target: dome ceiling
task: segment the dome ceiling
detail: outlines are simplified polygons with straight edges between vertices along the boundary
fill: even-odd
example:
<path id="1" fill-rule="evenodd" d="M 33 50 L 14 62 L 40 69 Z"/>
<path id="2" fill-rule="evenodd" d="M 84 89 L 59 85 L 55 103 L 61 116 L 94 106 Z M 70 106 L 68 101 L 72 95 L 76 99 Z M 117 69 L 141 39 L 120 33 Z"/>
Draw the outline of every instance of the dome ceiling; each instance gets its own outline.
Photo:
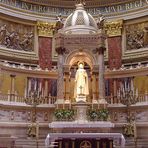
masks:
<path id="1" fill-rule="evenodd" d="M 67 7 L 74 7 L 76 2 L 76 0 L 21 0 L 23 1 L 36 4 L 48 5 L 52 6 Z M 86 7 L 91 7 L 102 6 L 106 6 L 116 4 L 120 4 L 134 1 L 136 0 L 85 0 L 86 4 Z"/>
<path id="2" fill-rule="evenodd" d="M 69 15 L 65 21 L 64 25 L 64 29 L 63 27 L 65 33 L 72 34 L 78 34 L 82 33 L 83 34 L 96 33 L 97 29 L 97 25 L 95 20 L 94 19 L 90 14 L 85 11 L 83 4 L 77 4 L 76 6 L 76 10 L 71 14 Z"/>

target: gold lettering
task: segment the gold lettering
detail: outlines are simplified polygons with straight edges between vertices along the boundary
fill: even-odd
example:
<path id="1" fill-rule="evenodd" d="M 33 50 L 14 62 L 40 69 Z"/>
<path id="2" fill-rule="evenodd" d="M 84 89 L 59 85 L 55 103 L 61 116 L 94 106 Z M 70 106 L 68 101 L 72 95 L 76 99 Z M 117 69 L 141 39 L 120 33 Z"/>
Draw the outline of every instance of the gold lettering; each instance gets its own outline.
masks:
<path id="1" fill-rule="evenodd" d="M 33 5 L 31 3 L 30 8 L 31 12 L 33 9 Z"/>
<path id="2" fill-rule="evenodd" d="M 29 8 L 27 4 L 27 3 L 22 2 L 22 7 L 21 5 L 22 9 L 24 9 L 28 10 Z"/>
<path id="3" fill-rule="evenodd" d="M 141 6 L 141 1 L 136 1 L 134 3 L 136 8 L 137 7 L 141 7 L 142 5 Z"/>
<path id="4" fill-rule="evenodd" d="M 110 8 L 111 12 L 116 12 L 115 6 L 111 6 Z"/>
<path id="5" fill-rule="evenodd" d="M 132 9 L 133 6 L 132 3 L 129 3 L 125 4 L 125 6 L 126 10 L 131 9 Z"/>
<path id="6" fill-rule="evenodd" d="M 39 6 L 38 9 L 39 12 L 45 12 L 46 8 L 47 7 L 41 6 Z"/>
<path id="7" fill-rule="evenodd" d="M 117 5 L 117 11 L 122 11 L 122 5 Z"/>
<path id="8" fill-rule="evenodd" d="M 106 7 L 104 8 L 106 13 L 109 13 L 109 11 L 108 7 Z"/>

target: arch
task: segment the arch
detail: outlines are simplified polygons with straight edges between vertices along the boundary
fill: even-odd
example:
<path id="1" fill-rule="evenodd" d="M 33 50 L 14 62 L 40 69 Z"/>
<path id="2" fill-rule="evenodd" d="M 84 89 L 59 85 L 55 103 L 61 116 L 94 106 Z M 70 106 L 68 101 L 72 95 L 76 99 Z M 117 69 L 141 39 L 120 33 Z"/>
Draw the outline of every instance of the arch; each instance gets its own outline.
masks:
<path id="1" fill-rule="evenodd" d="M 80 50 L 76 50 L 72 52 L 65 58 L 65 63 L 63 64 L 68 65 L 69 65 L 69 68 L 77 62 L 80 61 L 86 62 L 90 67 L 92 70 L 93 66 L 94 64 L 95 66 L 96 60 L 94 56 L 93 56 L 91 52 L 85 50 L 81 51 Z"/>

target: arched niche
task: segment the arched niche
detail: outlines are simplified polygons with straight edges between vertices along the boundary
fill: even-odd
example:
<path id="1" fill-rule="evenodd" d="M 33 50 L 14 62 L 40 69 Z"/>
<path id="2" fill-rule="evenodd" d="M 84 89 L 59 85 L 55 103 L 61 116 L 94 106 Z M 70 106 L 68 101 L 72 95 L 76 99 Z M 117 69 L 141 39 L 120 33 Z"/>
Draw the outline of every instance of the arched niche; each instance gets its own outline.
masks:
<path id="1" fill-rule="evenodd" d="M 95 65 L 96 61 L 95 57 L 93 56 L 91 52 L 83 50 L 83 51 L 76 50 L 74 51 L 68 55 L 65 59 L 65 65 L 68 65 L 69 66 L 69 70 L 70 69 L 72 65 L 73 65 L 79 61 L 82 61 L 88 64 L 91 69 L 93 69 L 93 65 Z"/>
<path id="2" fill-rule="evenodd" d="M 84 62 L 86 67 L 84 68 L 87 72 L 89 79 L 89 88 L 90 94 L 88 98 L 92 98 L 93 94 L 92 89 L 93 82 L 92 81 L 93 76 L 92 75 L 92 71 L 94 67 L 95 64 L 96 66 L 97 61 L 95 57 L 90 51 L 86 50 L 75 50 L 65 57 L 64 64 L 65 65 L 64 68 L 66 81 L 65 79 L 65 88 L 66 88 L 65 92 L 65 96 L 67 96 L 64 98 L 71 98 L 72 100 L 74 93 L 74 86 L 75 74 L 78 67 L 77 64 L 79 61 L 83 61 Z"/>

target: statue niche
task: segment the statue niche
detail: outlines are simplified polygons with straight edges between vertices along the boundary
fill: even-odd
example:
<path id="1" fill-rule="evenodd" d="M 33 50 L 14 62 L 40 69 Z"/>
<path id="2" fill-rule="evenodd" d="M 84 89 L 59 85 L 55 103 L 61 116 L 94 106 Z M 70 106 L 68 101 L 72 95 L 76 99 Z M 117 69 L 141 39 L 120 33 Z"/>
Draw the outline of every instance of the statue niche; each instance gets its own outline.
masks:
<path id="1" fill-rule="evenodd" d="M 82 61 L 78 62 L 78 68 L 75 75 L 75 79 L 74 92 L 74 97 L 76 100 L 76 102 L 81 101 L 82 101 L 86 102 L 86 98 L 89 94 L 88 78 L 88 76 L 86 70 L 84 68 L 84 62 L 80 62 Z"/>

